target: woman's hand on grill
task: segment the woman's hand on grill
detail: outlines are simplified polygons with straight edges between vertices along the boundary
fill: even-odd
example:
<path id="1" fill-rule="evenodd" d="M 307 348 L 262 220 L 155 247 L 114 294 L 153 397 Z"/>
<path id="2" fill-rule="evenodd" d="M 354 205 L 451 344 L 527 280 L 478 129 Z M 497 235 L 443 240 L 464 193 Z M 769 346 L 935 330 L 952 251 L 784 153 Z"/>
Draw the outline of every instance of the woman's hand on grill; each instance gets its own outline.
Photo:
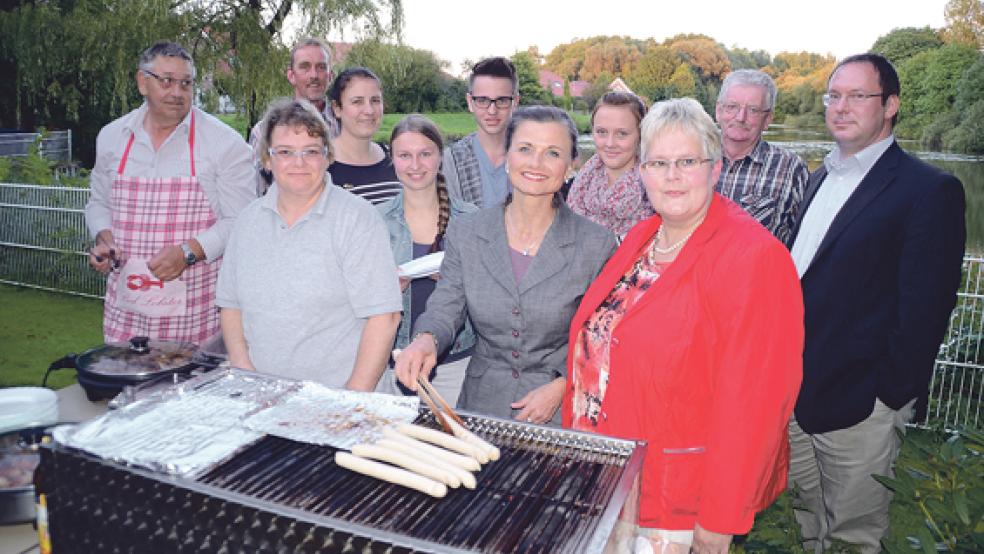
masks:
<path id="1" fill-rule="evenodd" d="M 421 333 L 404 349 L 395 358 L 394 371 L 400 382 L 413 391 L 417 390 L 417 380 L 420 375 L 429 376 L 437 361 L 437 352 L 435 340 L 431 333 Z"/>
<path id="2" fill-rule="evenodd" d="M 531 391 L 518 401 L 511 404 L 511 408 L 521 410 L 514 416 L 516 420 L 542 424 L 550 421 L 561 404 L 566 386 L 566 378 L 558 377 L 552 381 Z"/>
<path id="3" fill-rule="evenodd" d="M 732 540 L 732 535 L 728 534 L 720 534 L 702 528 L 699 523 L 695 525 L 693 541 L 690 552 L 694 554 L 727 554 Z"/>

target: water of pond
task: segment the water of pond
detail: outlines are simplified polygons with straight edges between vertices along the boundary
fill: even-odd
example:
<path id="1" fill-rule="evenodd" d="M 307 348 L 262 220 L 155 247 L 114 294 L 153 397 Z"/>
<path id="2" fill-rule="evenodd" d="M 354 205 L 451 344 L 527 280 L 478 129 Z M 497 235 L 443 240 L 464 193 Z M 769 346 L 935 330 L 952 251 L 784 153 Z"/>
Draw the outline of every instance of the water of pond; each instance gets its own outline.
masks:
<path id="1" fill-rule="evenodd" d="M 923 160 L 957 176 L 963 182 L 967 204 L 966 217 L 967 233 L 967 253 L 984 254 L 984 157 L 921 150 L 917 141 L 903 141 L 899 143 L 904 149 Z M 786 127 L 781 125 L 773 125 L 765 132 L 765 138 L 771 143 L 794 151 L 806 161 L 811 171 L 820 165 L 824 156 L 832 149 L 833 143 L 825 129 L 821 128 L 809 129 Z M 585 160 L 593 154 L 594 146 L 590 136 L 585 134 L 579 138 L 578 144 L 582 155 L 581 159 Z"/>

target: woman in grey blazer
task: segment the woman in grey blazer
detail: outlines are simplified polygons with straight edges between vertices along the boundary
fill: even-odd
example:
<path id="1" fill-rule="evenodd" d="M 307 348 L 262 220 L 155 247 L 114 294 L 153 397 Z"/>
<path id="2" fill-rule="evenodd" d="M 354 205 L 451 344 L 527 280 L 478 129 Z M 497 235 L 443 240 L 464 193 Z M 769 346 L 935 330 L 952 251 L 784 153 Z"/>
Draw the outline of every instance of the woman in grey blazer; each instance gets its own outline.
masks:
<path id="1" fill-rule="evenodd" d="M 569 323 L 585 291 L 617 246 L 612 232 L 572 212 L 557 196 L 576 156 L 576 129 L 568 114 L 556 108 L 536 106 L 517 109 L 506 131 L 506 169 L 513 192 L 504 205 L 495 206 L 452 220 L 446 235 L 445 256 L 438 285 L 414 326 L 414 340 L 396 359 L 396 375 L 407 386 L 416 390 L 418 376 L 427 376 L 435 365 L 438 353 L 448 348 L 466 318 L 470 319 L 478 340 L 457 405 L 461 409 L 501 417 L 557 425 L 560 421 L 559 407 L 566 385 L 566 358 Z"/>

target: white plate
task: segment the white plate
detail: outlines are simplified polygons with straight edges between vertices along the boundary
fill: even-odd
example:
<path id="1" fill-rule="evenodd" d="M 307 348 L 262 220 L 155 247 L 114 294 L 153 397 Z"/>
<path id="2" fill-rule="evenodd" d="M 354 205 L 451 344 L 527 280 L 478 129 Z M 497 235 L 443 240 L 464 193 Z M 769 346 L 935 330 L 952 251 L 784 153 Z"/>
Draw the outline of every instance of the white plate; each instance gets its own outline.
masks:
<path id="1" fill-rule="evenodd" d="M 35 425 L 44 425 L 58 421 L 57 395 L 51 389 L 36 387 L 15 387 L 13 388 L 0 389 L 0 432 Z"/>
<path id="2" fill-rule="evenodd" d="M 429 276 L 439 272 L 444 256 L 444 252 L 436 252 L 410 261 L 403 264 L 398 267 L 400 277 L 404 277 L 412 279 Z"/>

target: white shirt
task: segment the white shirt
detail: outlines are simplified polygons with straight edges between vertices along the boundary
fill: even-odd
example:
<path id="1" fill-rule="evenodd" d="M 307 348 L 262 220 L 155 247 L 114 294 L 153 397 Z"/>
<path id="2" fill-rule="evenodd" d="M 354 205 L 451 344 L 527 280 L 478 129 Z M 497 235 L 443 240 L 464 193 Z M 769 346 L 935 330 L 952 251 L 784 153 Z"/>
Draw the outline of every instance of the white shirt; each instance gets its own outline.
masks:
<path id="1" fill-rule="evenodd" d="M 99 231 L 112 228 L 111 191 L 121 159 L 132 132 L 134 139 L 123 175 L 148 178 L 190 176 L 190 155 L 188 143 L 191 111 L 155 152 L 149 135 L 142 125 L 148 108 L 145 104 L 103 127 L 96 140 L 96 160 L 90 176 L 91 197 L 85 208 L 86 223 L 93 238 Z M 255 198 L 255 172 L 251 159 L 251 150 L 242 137 L 233 129 L 216 118 L 194 107 L 196 134 L 194 142 L 196 174 L 213 211 L 218 219 L 214 225 L 195 237 L 204 250 L 208 263 L 221 257 L 234 221 L 239 212 Z"/>
<path id="2" fill-rule="evenodd" d="M 894 134 L 867 147 L 854 155 L 842 159 L 839 147 L 835 147 L 824 159 L 827 175 L 805 213 L 797 236 L 791 250 L 791 254 L 799 276 L 803 276 L 811 263 L 831 224 L 843 206 L 867 174 L 894 141 Z"/>

